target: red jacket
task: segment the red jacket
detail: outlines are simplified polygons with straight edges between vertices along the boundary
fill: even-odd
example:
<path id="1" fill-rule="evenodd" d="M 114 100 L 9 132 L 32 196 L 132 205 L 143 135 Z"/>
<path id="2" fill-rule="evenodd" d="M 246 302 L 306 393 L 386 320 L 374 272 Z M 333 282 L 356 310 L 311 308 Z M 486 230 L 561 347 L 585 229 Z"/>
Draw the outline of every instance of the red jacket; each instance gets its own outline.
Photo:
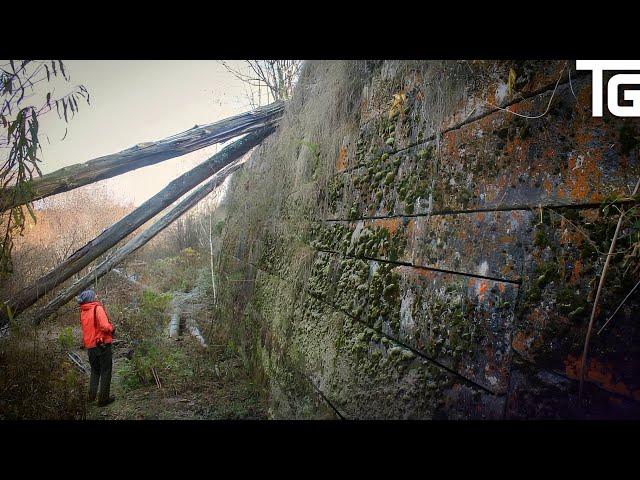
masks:
<path id="1" fill-rule="evenodd" d="M 80 304 L 80 318 L 83 335 L 83 344 L 85 348 L 92 348 L 101 343 L 107 344 L 112 343 L 113 337 L 114 327 L 109 321 L 106 311 L 103 306 L 99 301 Z"/>

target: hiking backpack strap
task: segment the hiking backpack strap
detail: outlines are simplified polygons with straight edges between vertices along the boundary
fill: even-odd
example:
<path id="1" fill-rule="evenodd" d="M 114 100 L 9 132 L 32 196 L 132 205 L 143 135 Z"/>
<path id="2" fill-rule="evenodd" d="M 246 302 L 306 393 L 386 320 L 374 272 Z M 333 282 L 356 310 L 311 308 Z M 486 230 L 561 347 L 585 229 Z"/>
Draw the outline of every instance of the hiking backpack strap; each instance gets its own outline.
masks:
<path id="1" fill-rule="evenodd" d="M 93 310 L 94 322 L 94 328 L 96 332 L 100 332 L 100 329 L 98 328 L 97 321 L 96 310 L 98 306 L 99 305 L 95 305 Z M 102 339 L 100 336 L 100 344 L 96 344 L 101 346 L 102 344 Z"/>

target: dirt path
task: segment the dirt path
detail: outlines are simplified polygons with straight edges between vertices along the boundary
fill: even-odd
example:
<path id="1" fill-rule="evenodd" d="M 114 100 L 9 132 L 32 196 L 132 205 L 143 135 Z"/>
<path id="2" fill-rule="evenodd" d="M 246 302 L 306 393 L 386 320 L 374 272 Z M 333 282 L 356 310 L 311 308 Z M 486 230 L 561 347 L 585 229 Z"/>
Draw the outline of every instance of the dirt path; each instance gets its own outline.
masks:
<path id="1" fill-rule="evenodd" d="M 239 360 L 233 357 L 225 359 L 218 363 L 216 371 L 220 374 L 201 379 L 197 389 L 174 390 L 166 387 L 148 386 L 131 391 L 124 388 L 118 370 L 119 365 L 126 360 L 125 354 L 128 348 L 118 345 L 114 350 L 114 369 L 111 392 L 116 398 L 115 402 L 105 407 L 89 406 L 86 419 L 122 420 L 149 419 L 159 420 L 170 419 L 266 419 L 266 409 L 258 400 L 242 370 Z M 82 356 L 86 357 L 86 352 L 78 352 Z"/>
<path id="2" fill-rule="evenodd" d="M 197 354 L 205 365 L 192 381 L 180 388 L 152 385 L 148 385 L 132 390 L 126 388 L 121 377 L 121 366 L 129 361 L 126 356 L 136 355 L 135 347 L 124 342 L 113 344 L 113 370 L 111 392 L 116 398 L 115 402 L 105 407 L 89 406 L 86 418 L 95 420 L 148 419 L 160 420 L 168 419 L 266 419 L 266 406 L 262 405 L 258 395 L 243 370 L 238 356 L 227 351 L 219 345 L 203 347 L 204 338 L 194 335 L 197 326 L 193 314 L 202 308 L 200 291 L 193 291 L 188 293 L 175 292 L 167 316 L 169 324 L 170 313 L 178 312 L 183 319 L 185 327 L 176 340 L 168 337 L 168 324 L 162 341 L 171 348 L 180 350 L 195 362 Z M 88 367 L 86 350 L 75 350 L 81 358 Z"/>

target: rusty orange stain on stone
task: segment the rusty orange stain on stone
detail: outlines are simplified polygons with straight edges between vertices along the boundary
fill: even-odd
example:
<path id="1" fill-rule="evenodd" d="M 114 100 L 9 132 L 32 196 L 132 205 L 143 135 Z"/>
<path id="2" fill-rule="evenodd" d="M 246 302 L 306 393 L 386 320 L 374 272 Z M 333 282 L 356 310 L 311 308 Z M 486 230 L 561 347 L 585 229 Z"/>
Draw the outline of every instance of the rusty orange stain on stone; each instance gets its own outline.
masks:
<path id="1" fill-rule="evenodd" d="M 516 137 L 506 143 L 504 150 L 507 156 L 513 156 L 515 160 L 516 154 L 523 148 L 518 148 L 523 146 L 523 142 L 520 138 Z"/>
<path id="2" fill-rule="evenodd" d="M 547 159 L 554 159 L 556 155 L 556 150 L 550 147 L 546 149 L 543 154 L 543 157 Z"/>
<path id="3" fill-rule="evenodd" d="M 578 164 L 578 157 L 571 157 L 569 160 L 569 170 L 566 183 L 569 189 L 571 198 L 575 200 L 593 200 L 597 201 L 599 196 L 595 191 L 592 199 L 587 197 L 590 192 L 590 182 L 597 183 L 600 179 L 600 172 L 592 158 L 581 157 L 582 164 Z"/>
<path id="4" fill-rule="evenodd" d="M 502 175 L 497 178 L 495 183 L 498 188 L 498 189 L 502 190 L 507 187 L 508 181 L 506 176 L 504 175 Z"/>
<path id="5" fill-rule="evenodd" d="M 458 133 L 455 131 L 451 131 L 442 136 L 441 142 L 441 146 L 442 152 L 448 156 L 454 156 L 455 150 L 457 149 L 458 137 L 457 139 Z"/>
<path id="6" fill-rule="evenodd" d="M 517 332 L 513 338 L 512 343 L 512 347 L 517 351 L 521 353 L 527 351 L 527 347 L 526 343 L 525 343 L 528 339 L 524 332 L 520 331 L 518 332 Z"/>
<path id="7" fill-rule="evenodd" d="M 497 103 L 496 102 L 495 97 L 495 91 L 489 90 L 487 93 L 487 97 L 486 102 L 493 104 Z"/>
<path id="8" fill-rule="evenodd" d="M 532 92 L 537 90 L 545 86 L 547 86 L 552 82 L 556 82 L 561 70 L 564 66 L 565 62 L 563 61 L 559 61 L 550 71 L 536 72 L 528 83 L 524 86 L 522 90 L 528 92 Z M 562 76 L 566 77 L 566 73 Z"/>
<path id="9" fill-rule="evenodd" d="M 502 268 L 500 271 L 505 277 L 506 278 L 508 278 L 511 273 L 512 275 L 513 271 L 513 267 L 510 263 L 506 263 Z"/>
<path id="10" fill-rule="evenodd" d="M 340 147 L 339 152 L 338 158 L 336 163 L 336 167 L 337 171 L 341 171 L 345 169 L 346 165 L 347 150 L 346 147 Z"/>
<path id="11" fill-rule="evenodd" d="M 433 271 L 425 269 L 421 269 L 403 265 L 398 267 L 398 272 L 402 274 L 411 275 L 416 275 L 427 278 L 427 279 L 431 280 L 435 277 L 435 273 Z"/>
<path id="12" fill-rule="evenodd" d="M 516 210 L 512 210 L 511 213 L 511 218 L 519 223 L 521 223 L 522 222 L 524 218 L 525 212 Z"/>
<path id="13" fill-rule="evenodd" d="M 486 281 L 481 281 L 479 282 L 478 293 L 478 298 L 480 301 L 484 301 L 484 298 L 486 293 L 488 289 L 488 282 Z"/>
<path id="14" fill-rule="evenodd" d="M 610 397 L 609 400 L 612 404 L 618 407 L 622 405 L 622 399 L 614 397 Z"/>
<path id="15" fill-rule="evenodd" d="M 621 381 L 615 381 L 612 368 L 592 358 L 588 361 L 587 370 L 585 376 L 585 380 L 595 383 L 608 391 L 616 393 L 639 400 L 640 398 L 640 389 L 632 393 L 628 387 Z M 566 375 L 570 378 L 579 380 L 582 356 L 577 356 L 569 355 L 564 362 Z"/>
<path id="16" fill-rule="evenodd" d="M 581 233 L 575 230 L 576 229 L 563 218 L 561 222 L 561 228 L 560 243 L 564 245 L 571 245 L 580 246 L 583 242 L 583 238 Z"/>
<path id="17" fill-rule="evenodd" d="M 578 282 L 580 278 L 580 274 L 582 269 L 582 265 L 581 261 L 577 260 L 576 260 L 574 264 L 574 266 L 570 279 L 571 283 L 575 283 L 574 284 Z"/>
<path id="18" fill-rule="evenodd" d="M 374 219 L 373 222 L 374 225 L 379 227 L 386 228 L 390 234 L 394 234 L 399 227 L 401 222 L 399 218 L 386 218 L 384 219 Z"/>

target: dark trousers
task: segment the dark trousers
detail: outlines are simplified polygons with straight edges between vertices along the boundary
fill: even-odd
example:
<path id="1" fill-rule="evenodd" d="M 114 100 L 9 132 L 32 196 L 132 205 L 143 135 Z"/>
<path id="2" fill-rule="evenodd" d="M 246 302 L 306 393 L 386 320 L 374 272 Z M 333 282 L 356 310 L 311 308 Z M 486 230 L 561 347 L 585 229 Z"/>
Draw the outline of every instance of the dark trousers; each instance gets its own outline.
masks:
<path id="1" fill-rule="evenodd" d="M 98 390 L 98 386 L 100 383 L 100 390 L 98 398 L 98 403 L 106 402 L 109 397 L 112 369 L 112 351 L 111 344 L 97 346 L 88 350 L 88 356 L 91 369 L 89 392 L 89 401 L 95 400 Z"/>

